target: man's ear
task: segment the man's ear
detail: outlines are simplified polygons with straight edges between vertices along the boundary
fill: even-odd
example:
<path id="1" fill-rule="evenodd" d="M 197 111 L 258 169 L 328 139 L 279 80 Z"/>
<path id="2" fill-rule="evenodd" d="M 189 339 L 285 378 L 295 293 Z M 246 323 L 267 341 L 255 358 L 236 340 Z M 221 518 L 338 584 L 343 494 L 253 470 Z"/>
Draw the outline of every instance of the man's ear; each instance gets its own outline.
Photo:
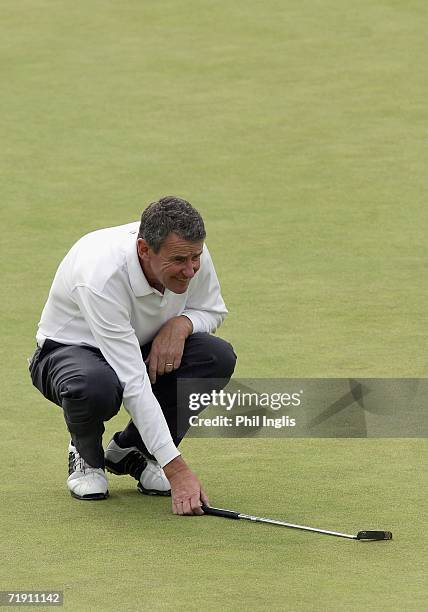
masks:
<path id="1" fill-rule="evenodd" d="M 143 259 L 144 258 L 146 257 L 148 253 L 150 248 L 146 241 L 142 238 L 138 238 L 137 241 L 137 250 L 139 257 Z"/>

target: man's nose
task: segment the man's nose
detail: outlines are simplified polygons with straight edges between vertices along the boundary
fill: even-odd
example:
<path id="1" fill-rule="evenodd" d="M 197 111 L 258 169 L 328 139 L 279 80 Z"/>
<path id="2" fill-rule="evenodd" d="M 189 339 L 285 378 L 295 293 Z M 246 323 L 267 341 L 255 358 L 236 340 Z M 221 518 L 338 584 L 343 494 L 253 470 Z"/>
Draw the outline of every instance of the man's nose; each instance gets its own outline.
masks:
<path id="1" fill-rule="evenodd" d="M 193 262 L 189 261 L 188 263 L 187 261 L 185 268 L 183 269 L 183 273 L 185 277 L 191 279 L 195 274 L 196 270 L 195 270 Z"/>

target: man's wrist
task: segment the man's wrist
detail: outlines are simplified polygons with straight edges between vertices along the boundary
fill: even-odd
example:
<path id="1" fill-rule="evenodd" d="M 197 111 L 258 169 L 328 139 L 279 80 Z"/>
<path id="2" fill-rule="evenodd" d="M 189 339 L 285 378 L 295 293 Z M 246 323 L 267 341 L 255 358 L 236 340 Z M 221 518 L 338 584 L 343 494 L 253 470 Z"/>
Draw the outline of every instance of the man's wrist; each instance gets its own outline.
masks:
<path id="1" fill-rule="evenodd" d="M 179 455 L 167 464 L 162 467 L 168 479 L 172 478 L 181 471 L 185 471 L 189 469 L 183 458 Z"/>
<path id="2" fill-rule="evenodd" d="M 186 338 L 192 334 L 193 330 L 193 324 L 191 320 L 185 315 L 180 315 L 175 318 L 179 320 Z"/>

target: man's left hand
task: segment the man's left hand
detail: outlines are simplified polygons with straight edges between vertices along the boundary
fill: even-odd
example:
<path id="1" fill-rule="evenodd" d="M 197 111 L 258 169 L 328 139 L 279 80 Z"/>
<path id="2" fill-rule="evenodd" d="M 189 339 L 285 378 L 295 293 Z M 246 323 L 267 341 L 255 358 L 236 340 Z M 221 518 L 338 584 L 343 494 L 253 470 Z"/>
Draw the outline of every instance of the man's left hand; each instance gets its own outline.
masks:
<path id="1" fill-rule="evenodd" d="M 180 366 L 186 338 L 192 333 L 193 329 L 192 322 L 186 316 L 182 315 L 168 320 L 162 327 L 152 342 L 151 350 L 145 361 L 148 368 L 149 377 L 152 384 L 156 383 L 156 377 L 171 372 Z"/>

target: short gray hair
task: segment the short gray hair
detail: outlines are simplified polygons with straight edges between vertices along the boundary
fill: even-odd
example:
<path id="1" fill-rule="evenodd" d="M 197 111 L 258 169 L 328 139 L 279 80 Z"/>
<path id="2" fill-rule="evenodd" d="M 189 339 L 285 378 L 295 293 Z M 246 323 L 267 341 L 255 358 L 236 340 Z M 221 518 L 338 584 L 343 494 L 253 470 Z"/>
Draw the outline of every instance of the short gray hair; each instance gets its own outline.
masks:
<path id="1" fill-rule="evenodd" d="M 138 236 L 138 238 L 143 238 L 152 250 L 157 253 L 170 233 L 175 233 L 182 239 L 191 242 L 197 242 L 205 239 L 206 233 L 203 220 L 200 214 L 190 203 L 183 199 L 173 196 L 166 196 L 150 204 L 142 213 Z"/>

